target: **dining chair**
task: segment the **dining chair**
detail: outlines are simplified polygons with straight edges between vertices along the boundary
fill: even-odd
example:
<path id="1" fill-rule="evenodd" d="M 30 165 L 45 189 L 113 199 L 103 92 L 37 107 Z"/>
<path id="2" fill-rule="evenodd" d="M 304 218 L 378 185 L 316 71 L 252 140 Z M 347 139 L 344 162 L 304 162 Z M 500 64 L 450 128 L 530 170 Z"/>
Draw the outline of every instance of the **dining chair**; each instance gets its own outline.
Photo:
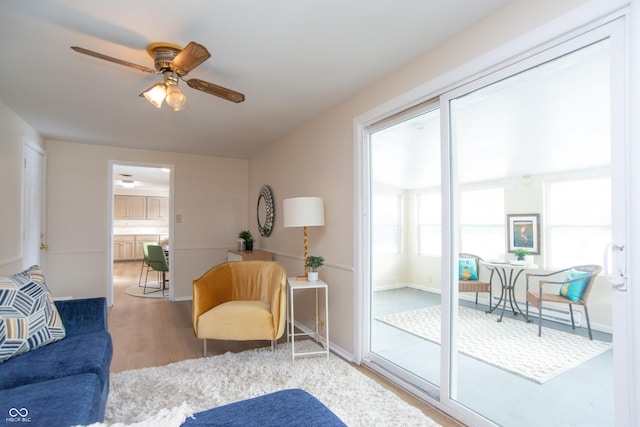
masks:
<path id="1" fill-rule="evenodd" d="M 538 336 L 541 336 L 542 310 L 542 302 L 568 304 L 570 313 L 572 327 L 575 331 L 575 323 L 572 305 L 583 306 L 587 324 L 589 338 L 592 340 L 592 334 L 587 306 L 587 302 L 596 277 L 602 271 L 602 267 L 598 265 L 580 265 L 544 274 L 527 273 L 526 278 L 526 315 L 527 322 L 529 318 L 528 308 L 530 303 L 538 308 Z M 539 283 L 537 290 L 529 290 L 530 278 L 544 278 Z M 543 292 L 544 289 L 550 289 L 548 285 L 559 285 L 554 292 Z M 565 272 L 564 279 L 559 277 Z"/>
<path id="2" fill-rule="evenodd" d="M 489 292 L 489 307 L 491 307 L 492 297 L 491 281 L 495 270 L 491 269 L 490 277 L 488 282 L 480 280 L 480 261 L 483 260 L 479 256 L 467 253 L 459 253 L 459 292 L 475 292 L 475 304 L 478 304 L 478 292 Z"/>
<path id="3" fill-rule="evenodd" d="M 148 251 L 149 265 L 149 269 L 153 270 L 157 272 L 162 275 L 162 279 L 160 287 L 150 292 L 146 292 L 147 286 L 147 281 L 145 278 L 145 286 L 143 292 L 144 294 L 161 291 L 163 292 L 163 296 L 166 289 L 165 283 L 167 282 L 166 274 L 169 270 L 169 264 L 166 257 L 163 247 L 156 244 L 151 244 L 147 246 Z M 147 272 L 147 278 L 148 276 L 148 270 Z"/>
<path id="4" fill-rule="evenodd" d="M 142 243 L 143 253 L 143 258 L 141 268 L 138 287 L 142 286 L 142 278 L 144 270 L 147 269 L 147 274 L 148 276 L 149 264 L 148 249 L 148 245 L 155 244 L 157 244 L 154 242 L 144 242 Z"/>

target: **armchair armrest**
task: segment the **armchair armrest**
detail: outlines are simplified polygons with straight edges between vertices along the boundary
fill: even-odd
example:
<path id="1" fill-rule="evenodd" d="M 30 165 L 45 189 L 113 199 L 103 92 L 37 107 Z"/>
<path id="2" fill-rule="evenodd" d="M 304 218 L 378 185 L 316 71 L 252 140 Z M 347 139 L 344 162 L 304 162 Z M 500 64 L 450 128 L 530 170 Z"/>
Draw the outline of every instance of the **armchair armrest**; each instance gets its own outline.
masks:
<path id="1" fill-rule="evenodd" d="M 78 299 L 54 301 L 61 317 L 67 336 L 74 336 L 93 332 L 108 331 L 106 298 L 102 297 L 100 298 Z"/>

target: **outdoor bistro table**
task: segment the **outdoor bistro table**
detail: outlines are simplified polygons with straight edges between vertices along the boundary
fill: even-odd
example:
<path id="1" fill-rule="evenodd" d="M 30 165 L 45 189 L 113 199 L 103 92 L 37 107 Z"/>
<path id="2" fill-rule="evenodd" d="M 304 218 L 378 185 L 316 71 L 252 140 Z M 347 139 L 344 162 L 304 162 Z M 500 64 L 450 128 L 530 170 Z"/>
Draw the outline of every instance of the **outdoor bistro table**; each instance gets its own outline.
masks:
<path id="1" fill-rule="evenodd" d="M 500 298 L 493 308 L 489 302 L 490 309 L 486 313 L 491 313 L 502 304 L 502 311 L 500 317 L 497 321 L 501 322 L 505 312 L 507 299 L 515 316 L 520 313 L 527 320 L 525 315 L 519 307 L 516 300 L 514 291 L 516 283 L 522 272 L 528 269 L 538 269 L 537 265 L 524 262 L 514 261 L 480 261 L 480 263 L 489 269 L 495 271 L 501 282 L 501 293 Z"/>

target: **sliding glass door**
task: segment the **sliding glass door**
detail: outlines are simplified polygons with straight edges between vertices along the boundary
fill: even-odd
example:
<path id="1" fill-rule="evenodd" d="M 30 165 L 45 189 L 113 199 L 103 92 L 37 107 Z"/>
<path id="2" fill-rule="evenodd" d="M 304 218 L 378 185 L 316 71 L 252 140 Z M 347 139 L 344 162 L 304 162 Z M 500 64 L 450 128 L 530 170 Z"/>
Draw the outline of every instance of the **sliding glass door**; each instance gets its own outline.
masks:
<path id="1" fill-rule="evenodd" d="M 441 201 L 440 116 L 437 104 L 428 103 L 405 113 L 391 122 L 382 122 L 372 129 L 369 146 L 371 166 L 370 184 L 371 216 L 370 230 L 371 244 L 369 259 L 370 271 L 370 336 L 371 350 L 378 362 L 400 372 L 407 373 L 406 381 L 440 385 L 440 355 L 441 235 Z M 425 339 L 423 333 L 414 329 L 416 317 L 428 316 L 433 327 L 430 331 L 431 339 Z"/>
<path id="2" fill-rule="evenodd" d="M 453 234 L 451 258 L 455 267 L 456 254 L 470 252 L 483 258 L 475 275 L 485 282 L 491 278 L 492 299 L 486 291 L 476 304 L 474 294 L 456 292 L 464 282 L 460 269 L 454 268 L 450 305 L 452 322 L 451 370 L 455 372 L 449 398 L 501 425 L 613 425 L 612 292 L 605 277 L 597 277 L 587 300 L 588 313 L 583 306 L 544 302 L 542 312 L 527 302 L 527 274 L 547 274 L 575 266 L 602 265 L 602 255 L 611 237 L 611 104 L 610 41 L 605 39 L 560 55 L 488 84 L 472 84 L 442 99 L 449 104 Z M 538 295 L 540 280 L 566 281 L 567 272 L 548 277 L 530 276 L 529 289 Z M 512 251 L 521 247 L 532 257 L 519 263 Z M 561 285 L 548 284 L 542 291 L 559 296 Z M 593 332 L 593 340 L 589 339 L 587 312 Z M 542 333 L 538 336 L 538 317 L 542 315 Z M 570 307 L 578 328 L 572 329 Z"/>
<path id="3" fill-rule="evenodd" d="M 366 287 L 364 361 L 414 392 L 435 400 L 478 423 L 525 426 L 571 424 L 614 425 L 612 288 L 602 272 L 584 300 L 588 309 L 579 304 L 544 303 L 542 311 L 528 302 L 527 290 L 539 291 L 540 275 L 583 265 L 604 265 L 602 256 L 608 243 L 624 235 L 624 195 L 616 190 L 625 180 L 623 140 L 615 137 L 619 124 L 613 113 L 620 105 L 619 92 L 621 64 L 615 61 L 619 45 L 610 35 L 614 30 L 601 28 L 445 93 L 434 100 L 368 126 L 364 137 L 366 237 L 363 278 Z M 518 261 L 513 252 L 522 247 L 527 253 L 527 260 Z M 555 285 L 544 289 L 559 296 L 561 286 Z M 566 272 L 551 277 L 557 281 L 568 280 Z"/>

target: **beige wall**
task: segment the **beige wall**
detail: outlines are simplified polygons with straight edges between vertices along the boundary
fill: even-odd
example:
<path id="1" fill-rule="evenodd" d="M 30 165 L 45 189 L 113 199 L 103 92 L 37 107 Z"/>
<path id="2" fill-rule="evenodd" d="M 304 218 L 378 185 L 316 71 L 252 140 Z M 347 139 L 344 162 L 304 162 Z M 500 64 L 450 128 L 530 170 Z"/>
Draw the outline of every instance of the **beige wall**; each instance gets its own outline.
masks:
<path id="1" fill-rule="evenodd" d="M 107 165 L 108 159 L 175 164 L 175 213 L 182 214 L 185 221 L 175 228 L 175 253 L 176 295 L 181 298 L 190 296 L 190 281 L 207 267 L 224 259 L 224 248 L 235 245 L 235 230 L 248 227 L 257 235 L 255 209 L 259 188 L 266 183 L 272 187 L 276 204 L 276 222 L 271 238 L 257 238 L 257 246 L 273 251 L 292 275 L 302 270 L 302 229 L 283 229 L 281 213 L 283 198 L 298 196 L 319 196 L 325 199 L 326 226 L 309 229 L 310 254 L 323 255 L 328 261 L 320 276 L 330 284 L 331 341 L 349 353 L 354 351 L 354 212 L 354 167 L 353 124 L 354 118 L 475 58 L 581 4 L 582 0 L 514 1 L 490 17 L 408 65 L 375 83 L 352 98 L 330 110 L 247 161 L 90 146 L 63 142 L 48 142 L 48 181 L 49 281 L 56 295 L 71 294 L 77 297 L 104 295 L 107 287 L 108 201 Z M 0 226 L 10 240 L 0 243 L 0 260 L 15 257 L 20 253 L 14 226 L 19 219 L 16 208 Z M 0 129 L 2 161 L 16 161 L 16 141 L 12 130 Z M 20 175 L 15 169 L 3 169 L 2 195 L 17 202 L 19 191 L 9 184 Z M 24 126 L 18 118 L 10 117 L 11 126 Z M 0 111 L 0 119 L 4 122 L 11 112 Z M 5 139 L 9 139 L 10 148 L 5 147 Z"/>
<path id="2" fill-rule="evenodd" d="M 107 295 L 109 271 L 108 255 L 110 230 L 109 225 L 109 161 L 134 162 L 174 166 L 174 213 L 182 215 L 182 223 L 175 225 L 171 253 L 171 263 L 175 281 L 174 296 L 178 299 L 191 299 L 191 282 L 212 266 L 226 260 L 226 249 L 235 247 L 237 231 L 246 227 L 247 209 L 248 161 L 244 160 L 127 149 L 54 141 L 49 141 L 47 145 L 48 159 L 48 261 L 47 280 L 53 294 L 59 296 L 87 297 Z"/>
<path id="3" fill-rule="evenodd" d="M 22 269 L 22 215 L 21 210 L 22 196 L 23 146 L 26 140 L 41 148 L 45 147 L 44 143 L 36 131 L 17 115 L 0 102 L 0 193 L 3 207 L 0 211 L 0 274 L 14 274 Z"/>
<path id="4" fill-rule="evenodd" d="M 353 119 L 479 56 L 492 50 L 566 12 L 583 3 L 579 0 L 513 2 L 490 17 L 405 67 L 380 80 L 346 102 L 327 112 L 251 159 L 249 184 L 251 201 L 255 203 L 260 185 L 271 184 L 276 202 L 276 226 L 272 235 L 261 243 L 263 247 L 273 250 L 288 268 L 302 263 L 301 231 L 297 229 L 282 229 L 282 199 L 297 196 L 322 196 L 325 200 L 326 226 L 310 232 L 310 253 L 324 256 L 328 263 L 320 272 L 320 277 L 330 284 L 330 297 L 331 341 L 347 353 L 353 353 L 355 347 L 354 332 L 356 321 L 354 314 L 356 288 L 354 269 L 354 142 Z M 312 307 L 307 307 L 307 313 L 313 313 Z"/>

